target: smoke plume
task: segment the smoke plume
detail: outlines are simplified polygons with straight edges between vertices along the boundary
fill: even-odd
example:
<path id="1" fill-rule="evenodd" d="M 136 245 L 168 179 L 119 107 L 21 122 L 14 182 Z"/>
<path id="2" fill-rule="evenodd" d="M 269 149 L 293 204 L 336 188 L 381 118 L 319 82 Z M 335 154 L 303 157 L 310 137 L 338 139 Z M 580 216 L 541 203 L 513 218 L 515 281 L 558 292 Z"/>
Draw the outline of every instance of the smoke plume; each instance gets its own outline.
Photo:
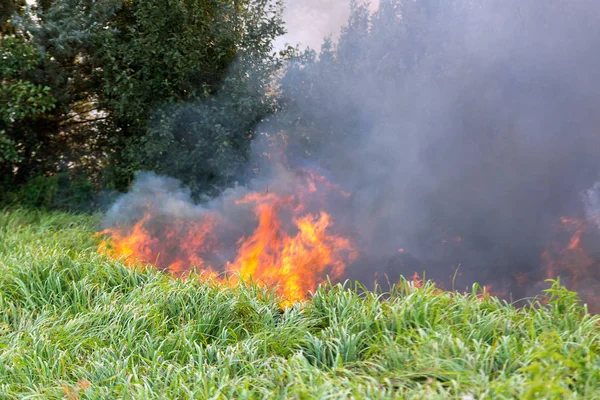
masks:
<path id="1" fill-rule="evenodd" d="M 126 217 L 135 219 L 140 202 L 155 198 L 156 192 L 171 193 L 161 206 L 167 217 L 185 217 L 219 205 L 221 215 L 236 215 L 244 232 L 257 223 L 234 207 L 227 200 L 234 190 L 277 190 L 286 181 L 272 166 L 285 165 L 290 171 L 298 167 L 316 169 L 350 195 L 327 205 L 339 230 L 354 238 L 360 257 L 350 265 L 345 276 L 372 283 L 375 273 L 386 274 L 394 281 L 398 276 L 424 272 L 448 289 L 453 283 L 462 288 L 475 282 L 488 283 L 508 297 L 523 297 L 548 276 L 547 262 L 540 255 L 557 239 L 557 226 L 563 217 L 586 219 L 600 216 L 600 2 L 553 0 L 524 2 L 519 0 L 383 0 L 376 11 L 360 6 L 354 8 L 336 44 L 324 46 L 318 59 L 303 59 L 291 64 L 280 86 L 286 110 L 259 128 L 250 175 L 259 173 L 245 188 L 233 189 L 222 197 L 196 207 L 173 181 L 151 176 L 138 181 L 107 215 L 107 226 Z M 283 131 L 286 143 L 282 163 L 264 162 L 264 138 L 276 138 Z M 598 262 L 586 266 L 581 276 L 598 279 Z M 590 241 L 593 252 L 600 250 L 598 237 Z M 301 20 L 306 31 L 311 31 L 311 23 Z M 569 267 L 551 271 L 571 274 Z M 292 2 L 288 11 L 299 5 Z"/>

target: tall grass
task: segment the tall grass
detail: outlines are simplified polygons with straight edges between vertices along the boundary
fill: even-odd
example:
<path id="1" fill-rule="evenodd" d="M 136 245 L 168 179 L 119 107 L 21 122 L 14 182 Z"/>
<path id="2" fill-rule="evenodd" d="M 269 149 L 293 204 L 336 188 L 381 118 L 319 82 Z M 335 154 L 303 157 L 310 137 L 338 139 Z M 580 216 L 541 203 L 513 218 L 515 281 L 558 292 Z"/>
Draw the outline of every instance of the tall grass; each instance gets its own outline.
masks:
<path id="1" fill-rule="evenodd" d="M 311 301 L 282 310 L 281 301 L 272 292 L 250 284 L 235 289 L 194 276 L 183 282 L 149 269 L 131 270 L 98 254 L 93 234 L 99 217 L 15 210 L 0 212 L 0 399 L 111 398 L 146 399 L 245 399 L 382 398 L 433 399 L 462 398 L 585 399 L 600 398 L 599 318 L 588 313 L 573 294 L 556 283 L 543 297 L 520 309 L 483 294 L 477 285 L 469 295 L 439 293 L 430 282 L 419 288 L 404 280 L 386 294 L 362 293 L 348 285 L 330 285 L 319 289 Z"/>

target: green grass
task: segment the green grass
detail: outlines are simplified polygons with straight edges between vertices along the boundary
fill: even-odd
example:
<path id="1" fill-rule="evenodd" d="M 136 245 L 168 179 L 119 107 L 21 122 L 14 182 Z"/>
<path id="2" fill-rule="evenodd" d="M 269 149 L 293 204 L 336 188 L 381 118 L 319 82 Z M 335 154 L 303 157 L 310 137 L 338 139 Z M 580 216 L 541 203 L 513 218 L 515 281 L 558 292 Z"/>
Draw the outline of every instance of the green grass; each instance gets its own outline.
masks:
<path id="1" fill-rule="evenodd" d="M 373 294 L 359 294 L 345 285 L 320 289 L 311 301 L 283 310 L 275 294 L 252 285 L 230 288 L 193 278 L 184 283 L 150 269 L 133 271 L 96 253 L 94 233 L 99 217 L 17 210 L 0 212 L 0 399 L 118 398 L 183 399 L 267 398 L 292 399 L 335 398 L 378 399 L 382 398 L 433 399 L 462 398 L 585 399 L 600 398 L 599 318 L 588 314 L 574 294 L 555 284 L 545 297 L 529 307 L 518 309 L 482 294 L 476 286 L 470 295 L 438 293 L 430 283 L 419 289 L 404 280 L 384 298 Z"/>

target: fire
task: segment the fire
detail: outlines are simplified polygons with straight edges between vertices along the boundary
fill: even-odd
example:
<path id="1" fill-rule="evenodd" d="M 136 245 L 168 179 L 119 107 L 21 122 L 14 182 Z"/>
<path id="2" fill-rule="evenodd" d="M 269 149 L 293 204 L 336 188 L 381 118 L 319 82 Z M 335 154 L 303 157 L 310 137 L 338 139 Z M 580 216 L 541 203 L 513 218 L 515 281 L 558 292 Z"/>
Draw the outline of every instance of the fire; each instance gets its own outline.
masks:
<path id="1" fill-rule="evenodd" d="M 567 236 L 565 241 L 554 240 L 542 253 L 541 258 L 547 279 L 555 279 L 558 275 L 566 282 L 570 290 L 578 291 L 581 297 L 593 307 L 600 303 L 597 293 L 600 293 L 600 261 L 589 253 L 597 245 L 598 235 L 595 220 L 568 218 L 564 217 L 560 219 L 559 232 Z"/>
<path id="2" fill-rule="evenodd" d="M 350 195 L 318 173 L 308 169 L 291 170 L 285 167 L 275 170 L 282 175 L 256 191 L 232 190 L 205 207 L 195 205 L 181 193 L 173 197 L 171 186 L 150 185 L 145 188 L 145 195 L 129 197 L 124 210 L 133 210 L 138 216 L 117 213 L 125 220 L 116 222 L 99 234 L 103 237 L 98 249 L 102 253 L 122 260 L 129 266 L 148 264 L 184 279 L 193 269 L 201 271 L 204 275 L 235 286 L 240 278 L 275 288 L 286 304 L 305 299 L 329 278 L 334 281 L 349 277 L 359 268 L 370 267 L 374 263 L 365 263 L 377 248 L 371 248 L 371 240 L 349 223 L 341 226 L 329 205 L 342 205 Z M 508 298 L 521 291 L 527 296 L 538 293 L 545 280 L 559 278 L 568 288 L 577 292 L 594 309 L 600 302 L 600 234 L 598 220 L 560 218 L 556 231 L 547 232 L 551 238 L 537 263 L 513 276 L 512 285 L 503 281 L 482 282 L 484 296 Z M 416 259 L 410 243 L 404 239 L 389 250 L 393 256 L 382 272 L 391 276 L 392 284 L 398 282 L 400 274 L 411 274 L 415 269 L 434 264 L 433 279 L 440 290 L 455 286 L 455 281 L 471 279 L 468 272 L 463 278 L 462 260 L 472 263 L 468 256 L 473 244 L 468 232 L 450 232 L 430 238 L 425 261 Z M 416 272 L 412 277 L 412 286 L 416 288 L 424 286 L 424 281 Z M 358 245 L 363 257 L 358 264 Z M 446 276 L 450 268 L 455 273 Z M 380 254 L 383 261 L 388 254 Z"/>
<path id="3" fill-rule="evenodd" d="M 220 237 L 238 233 L 234 228 L 237 222 L 218 212 L 204 212 L 193 218 L 161 218 L 153 204 L 148 204 L 143 217 L 132 226 L 114 227 L 99 233 L 108 237 L 99 244 L 99 251 L 114 258 L 121 258 L 130 266 L 140 263 L 151 264 L 161 270 L 166 270 L 177 276 L 182 276 L 194 267 L 214 277 L 222 273 L 256 281 L 277 289 L 278 293 L 289 302 L 303 300 L 329 277 L 334 280 L 343 276 L 346 266 L 359 256 L 349 238 L 334 234 L 334 222 L 331 214 L 322 209 L 323 205 L 322 197 L 337 189 L 323 177 L 311 171 L 299 170 L 293 190 L 253 192 L 233 201 L 234 205 L 253 214 L 256 227 L 246 235 L 240 235 L 230 247 L 234 247 L 233 253 Z M 344 192 L 339 191 L 342 197 L 347 197 Z"/>
<path id="4" fill-rule="evenodd" d="M 110 244 L 106 239 L 100 242 L 99 251 L 115 258 L 120 258 L 129 266 L 134 266 L 139 262 L 150 263 L 162 270 L 167 270 L 173 274 L 180 275 L 191 265 L 214 272 L 198 254 L 218 247 L 215 237 L 211 235 L 211 230 L 216 226 L 217 220 L 214 216 L 208 215 L 200 221 L 191 221 L 175 220 L 167 226 L 153 228 L 154 221 L 151 213 L 147 213 L 133 227 L 130 231 L 119 229 L 107 229 L 99 234 L 111 236 Z M 171 250 L 177 249 L 176 254 Z"/>
<path id="5" fill-rule="evenodd" d="M 582 237 L 589 232 L 589 221 L 574 219 L 563 217 L 561 220 L 561 230 L 571 233 L 567 246 L 562 249 L 559 243 L 553 242 L 549 249 L 544 251 L 541 256 L 545 264 L 548 278 L 553 278 L 562 273 L 567 274 L 574 283 L 580 281 L 586 277 L 591 278 L 595 271 L 594 266 L 596 262 L 587 252 L 582 245 Z"/>
<path id="6" fill-rule="evenodd" d="M 240 240 L 240 246 L 235 261 L 229 264 L 227 269 L 232 272 L 237 272 L 243 277 L 258 277 L 266 283 L 272 286 L 279 284 L 280 289 L 287 299 L 292 301 L 304 299 L 307 293 L 315 289 L 322 281 L 324 277 L 338 278 L 342 276 L 346 265 L 343 253 L 348 252 L 352 260 L 355 256 L 350 241 L 345 238 L 329 235 L 328 230 L 332 223 L 330 215 L 323 211 L 316 215 L 307 213 L 300 217 L 294 217 L 293 222 L 297 230 L 296 235 L 290 235 L 282 227 L 282 221 L 279 215 L 282 209 L 292 209 L 301 215 L 303 208 L 302 203 L 295 204 L 296 196 L 281 197 L 274 194 L 255 194 L 247 196 L 237 202 L 238 204 L 251 203 L 255 205 L 254 211 L 258 220 L 258 226 L 250 237 Z M 309 180 L 308 190 L 313 194 L 316 190 L 314 181 Z"/>
<path id="7" fill-rule="evenodd" d="M 421 288 L 423 284 L 422 280 L 417 272 L 415 272 L 412 277 L 413 283 L 415 288 Z"/>

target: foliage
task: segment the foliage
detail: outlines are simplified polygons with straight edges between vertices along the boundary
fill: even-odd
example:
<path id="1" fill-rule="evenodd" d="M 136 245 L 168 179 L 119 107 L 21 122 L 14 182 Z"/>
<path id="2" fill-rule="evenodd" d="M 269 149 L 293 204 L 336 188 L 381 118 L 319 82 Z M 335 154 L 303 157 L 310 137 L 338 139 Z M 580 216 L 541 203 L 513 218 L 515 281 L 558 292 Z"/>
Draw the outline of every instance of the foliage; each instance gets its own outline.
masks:
<path id="1" fill-rule="evenodd" d="M 594 398 L 600 389 L 600 318 L 589 314 L 574 296 L 555 282 L 549 293 L 518 309 L 484 293 L 476 284 L 471 294 L 438 292 L 429 282 L 419 289 L 404 279 L 384 298 L 376 293 L 361 294 L 346 285 L 320 288 L 310 301 L 283 310 L 273 293 L 250 284 L 235 288 L 195 276 L 184 282 L 143 267 L 133 271 L 97 253 L 93 233 L 100 217 L 16 210 L 0 212 L 0 393 L 3 398 L 233 398 L 375 398 L 440 399 L 444 398 L 555 399 Z"/>
<path id="2" fill-rule="evenodd" d="M 98 210 L 101 205 L 97 203 L 101 198 L 92 183 L 89 177 L 83 174 L 75 175 L 64 173 L 60 173 L 52 176 L 38 176 L 31 179 L 24 184 L 15 188 L 7 190 L 0 195 L 0 202 L 6 205 L 18 206 L 26 208 L 32 208 L 64 210 L 69 210 L 83 212 L 87 212 Z"/>
<path id="3" fill-rule="evenodd" d="M 249 140 L 257 123 L 274 110 L 275 103 L 266 95 L 272 73 L 279 65 L 279 57 L 272 53 L 272 40 L 283 32 L 280 14 L 281 3 L 264 0 L 229 1 L 195 0 L 178 1 L 166 0 L 59 0 L 40 0 L 30 9 L 18 7 L 19 17 L 7 18 L 11 30 L 1 31 L 0 44 L 2 90 L 0 94 L 0 174 L 12 177 L 12 184 L 21 185 L 35 177 L 63 173 L 88 175 L 96 186 L 122 190 L 127 187 L 134 171 L 142 168 L 165 172 L 173 163 L 184 164 L 173 171 L 176 177 L 201 184 L 225 184 L 246 155 Z"/>
<path id="4" fill-rule="evenodd" d="M 13 165 L 23 160 L 24 156 L 21 150 L 18 136 L 14 134 L 18 126 L 24 123 L 29 119 L 34 120 L 54 108 L 56 101 L 50 92 L 50 87 L 35 84 L 27 79 L 27 74 L 32 71 L 41 56 L 34 47 L 27 43 L 21 38 L 9 36 L 2 39 L 0 50 L 0 83 L 0 101 L 3 105 L 0 109 L 0 172 L 6 171 L 8 165 Z"/>
<path id="5" fill-rule="evenodd" d="M 140 4 L 124 11 L 127 29 L 122 29 L 103 46 L 102 59 L 110 68 L 105 69 L 105 94 L 103 98 L 122 131 L 121 138 L 129 141 L 127 147 L 131 161 L 127 165 L 173 176 L 188 184 L 196 194 L 229 184 L 245 160 L 256 125 L 276 109 L 275 99 L 267 94 L 274 74 L 281 62 L 272 52 L 272 41 L 283 32 L 281 19 L 277 9 L 282 6 L 265 0 L 256 0 L 244 4 L 240 2 L 177 2 L 175 6 L 169 2 L 160 3 L 150 12 Z M 159 15 L 165 26 L 156 23 Z"/>
<path id="6" fill-rule="evenodd" d="M 26 1 L 20 0 L 0 0 L 0 32 L 9 32 L 11 27 L 10 26 L 10 20 L 16 12 L 17 13 L 24 5 Z"/>

